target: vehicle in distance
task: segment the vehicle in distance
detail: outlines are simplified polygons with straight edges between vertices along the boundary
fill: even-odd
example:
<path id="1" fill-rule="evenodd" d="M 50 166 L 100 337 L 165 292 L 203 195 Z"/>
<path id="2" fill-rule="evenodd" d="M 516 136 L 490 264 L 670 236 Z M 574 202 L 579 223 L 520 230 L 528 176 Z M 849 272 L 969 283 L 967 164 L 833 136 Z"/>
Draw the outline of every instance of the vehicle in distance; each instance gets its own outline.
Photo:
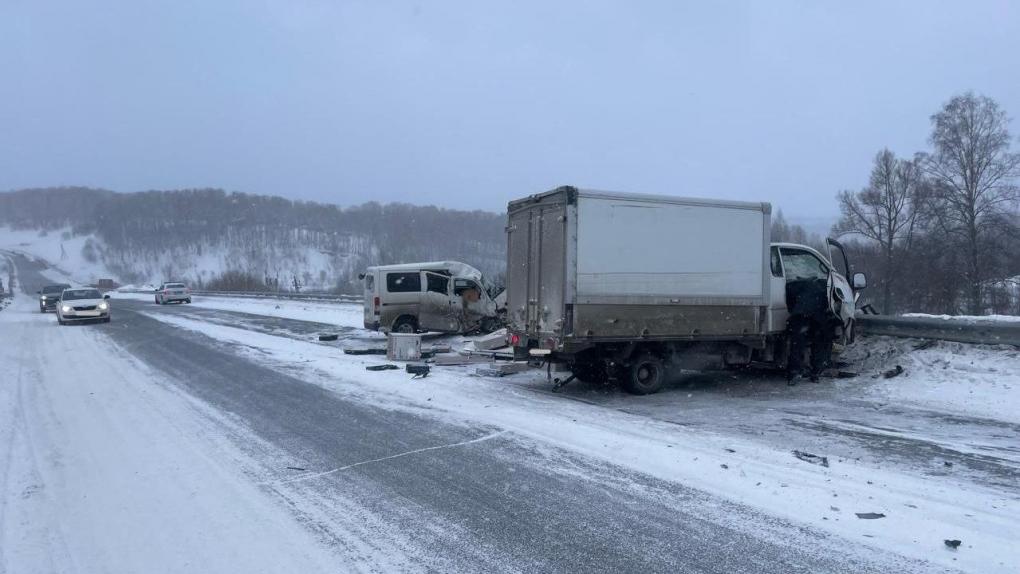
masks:
<path id="1" fill-rule="evenodd" d="M 411 333 L 429 331 L 452 333 L 464 333 L 493 330 L 499 327 L 501 307 L 498 303 L 500 297 L 487 287 L 480 271 L 465 263 L 453 261 L 438 261 L 369 267 L 360 277 L 364 287 L 364 328 L 386 332 Z"/>
<path id="2" fill-rule="evenodd" d="M 192 302 L 190 289 L 183 283 L 162 283 L 155 292 L 155 302 L 162 305 L 174 302 L 183 303 L 190 303 Z"/>
<path id="3" fill-rule="evenodd" d="M 44 313 L 55 310 L 62 293 L 66 289 L 72 288 L 67 284 L 54 284 L 45 286 L 37 292 L 40 296 L 39 301 L 40 312 Z"/>
<path id="4" fill-rule="evenodd" d="M 107 323 L 111 321 L 111 310 L 109 302 L 109 295 L 102 295 L 96 288 L 75 288 L 73 289 L 66 289 L 62 292 L 56 308 L 58 323 L 64 325 L 72 322 L 96 320 Z"/>
<path id="5" fill-rule="evenodd" d="M 787 337 L 787 282 L 814 280 L 826 286 L 835 340 L 844 345 L 854 340 L 854 313 L 859 290 L 867 286 L 864 274 L 857 273 L 852 286 L 825 255 L 805 245 L 770 243 L 770 204 L 590 191 L 564 187 L 508 203 L 507 313 L 510 341 L 517 357 L 566 363 L 576 378 L 592 381 L 617 381 L 633 393 L 646 394 L 660 390 L 668 370 L 744 366 L 754 362 L 786 367 L 790 344 Z M 828 241 L 842 253 L 846 276 L 850 275 L 848 259 L 838 241 Z"/>

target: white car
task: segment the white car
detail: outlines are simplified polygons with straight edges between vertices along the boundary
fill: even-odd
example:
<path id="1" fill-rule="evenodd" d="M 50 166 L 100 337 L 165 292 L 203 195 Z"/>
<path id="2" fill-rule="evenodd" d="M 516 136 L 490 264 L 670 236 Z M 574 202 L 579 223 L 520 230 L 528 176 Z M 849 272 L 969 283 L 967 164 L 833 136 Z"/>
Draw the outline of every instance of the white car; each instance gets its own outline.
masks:
<path id="1" fill-rule="evenodd" d="M 190 304 L 192 302 L 190 289 L 182 283 L 163 283 L 154 293 L 155 303 L 163 305 L 174 302 Z"/>
<path id="2" fill-rule="evenodd" d="M 109 295 L 102 295 L 96 288 L 71 288 L 63 291 L 56 307 L 58 323 L 62 325 L 78 321 L 96 320 L 107 323 L 111 321 L 111 307 L 109 301 Z"/>

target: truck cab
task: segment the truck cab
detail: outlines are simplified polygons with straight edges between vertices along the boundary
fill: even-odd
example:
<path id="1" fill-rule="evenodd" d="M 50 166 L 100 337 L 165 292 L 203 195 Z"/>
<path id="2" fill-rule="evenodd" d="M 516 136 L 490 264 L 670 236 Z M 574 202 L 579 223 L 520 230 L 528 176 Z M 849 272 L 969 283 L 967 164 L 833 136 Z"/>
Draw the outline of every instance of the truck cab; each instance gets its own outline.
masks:
<path id="1" fill-rule="evenodd" d="M 783 332 L 789 316 L 786 297 L 786 283 L 801 279 L 818 279 L 826 281 L 831 309 L 834 315 L 840 321 L 836 340 L 844 345 L 850 344 L 854 337 L 854 318 L 856 307 L 857 291 L 866 287 L 866 278 L 861 272 L 853 276 L 854 286 L 846 276 L 838 271 L 831 261 L 831 250 L 828 257 L 811 247 L 805 245 L 789 243 L 772 243 L 770 247 L 770 256 L 771 288 L 769 314 L 769 332 Z M 843 258 L 844 264 L 848 261 L 842 246 L 835 240 L 829 239 L 827 243 L 830 247 L 836 247 Z"/>

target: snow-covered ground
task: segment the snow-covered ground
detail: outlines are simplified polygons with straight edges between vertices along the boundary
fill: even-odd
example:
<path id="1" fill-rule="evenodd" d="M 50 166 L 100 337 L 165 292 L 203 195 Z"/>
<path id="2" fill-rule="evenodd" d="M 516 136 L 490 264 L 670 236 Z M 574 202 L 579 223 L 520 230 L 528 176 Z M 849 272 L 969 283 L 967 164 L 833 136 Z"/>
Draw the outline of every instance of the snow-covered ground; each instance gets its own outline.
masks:
<path id="1" fill-rule="evenodd" d="M 21 574 L 60 572 L 332 572 L 343 562 L 251 480 L 253 463 L 223 436 L 223 428 L 244 438 L 248 431 L 184 395 L 93 328 L 58 328 L 52 316 L 37 313 L 34 300 L 19 295 L 13 306 L 0 314 L 0 465 L 0 571 Z"/>
<path id="2" fill-rule="evenodd" d="M 194 295 L 191 306 L 200 308 L 245 313 L 270 317 L 307 321 L 359 328 L 363 326 L 363 310 L 362 305 L 324 301 L 311 301 L 288 299 L 279 299 Z M 145 293 L 137 293 L 118 291 L 112 294 L 112 300 L 123 299 L 153 302 L 153 295 Z"/>
<path id="3" fill-rule="evenodd" d="M 84 247 L 90 241 L 97 245 L 96 240 L 90 236 L 74 235 L 67 229 L 44 232 L 37 230 L 16 230 L 6 227 L 0 227 L 0 250 L 8 250 L 46 261 L 54 269 L 48 269 L 42 273 L 53 282 L 69 282 L 75 284 L 93 284 L 102 278 L 115 278 L 98 257 L 91 260 L 85 254 L 90 251 Z"/>
<path id="4" fill-rule="evenodd" d="M 402 371 L 366 372 L 364 367 L 384 362 L 383 358 L 340 355 L 335 348 L 205 322 L 182 316 L 151 312 L 152 318 L 226 342 L 252 360 L 291 372 L 300 368 L 306 381 L 316 382 L 327 389 L 390 409 L 434 413 L 438 410 L 458 423 L 483 421 L 550 445 L 575 451 L 670 481 L 675 481 L 851 540 L 946 566 L 977 572 L 1010 572 L 1013 562 L 1003 559 L 1015 555 L 1015 536 L 1020 530 L 1020 502 L 1015 496 L 979 485 L 942 484 L 927 477 L 848 460 L 829 460 L 830 467 L 807 464 L 791 456 L 789 451 L 745 438 L 693 430 L 631 414 L 526 391 L 512 381 L 544 376 L 533 372 L 500 379 L 473 376 L 474 367 L 436 368 L 425 382 L 412 382 Z M 1015 401 L 1018 395 L 1011 386 L 1005 396 L 977 377 L 959 382 L 975 394 L 993 392 L 1001 400 Z M 932 394 L 949 382 L 939 378 L 930 381 L 919 375 L 912 380 L 918 391 Z M 969 540 L 968 553 L 947 553 L 941 541 L 950 537 Z M 878 512 L 886 515 L 880 522 L 856 519 L 854 512 Z M 1020 361 L 1012 369 L 1012 377 L 1020 370 Z M 985 405 L 976 410 L 987 415 Z"/>
<path id="5" fill-rule="evenodd" d="M 876 382 L 868 388 L 874 394 L 892 402 L 915 405 L 938 411 L 992 419 L 1020 424 L 1020 350 L 1014 347 L 973 345 L 943 341 L 920 344 L 915 340 L 886 337 L 871 338 L 868 344 L 849 348 L 844 359 L 872 374 Z M 903 367 L 903 373 L 887 379 L 880 375 L 881 371 L 896 365 Z"/>

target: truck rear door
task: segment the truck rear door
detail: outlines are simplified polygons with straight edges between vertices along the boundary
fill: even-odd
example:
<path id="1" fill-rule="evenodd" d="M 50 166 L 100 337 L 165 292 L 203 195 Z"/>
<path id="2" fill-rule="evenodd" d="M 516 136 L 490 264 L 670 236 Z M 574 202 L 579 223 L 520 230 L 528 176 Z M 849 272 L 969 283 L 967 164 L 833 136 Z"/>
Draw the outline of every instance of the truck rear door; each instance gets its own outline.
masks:
<path id="1" fill-rule="evenodd" d="M 508 230 L 508 292 L 507 308 L 511 322 L 531 338 L 539 339 L 562 335 L 566 282 L 566 212 L 565 197 L 561 197 L 556 201 L 536 204 L 510 214 Z"/>

